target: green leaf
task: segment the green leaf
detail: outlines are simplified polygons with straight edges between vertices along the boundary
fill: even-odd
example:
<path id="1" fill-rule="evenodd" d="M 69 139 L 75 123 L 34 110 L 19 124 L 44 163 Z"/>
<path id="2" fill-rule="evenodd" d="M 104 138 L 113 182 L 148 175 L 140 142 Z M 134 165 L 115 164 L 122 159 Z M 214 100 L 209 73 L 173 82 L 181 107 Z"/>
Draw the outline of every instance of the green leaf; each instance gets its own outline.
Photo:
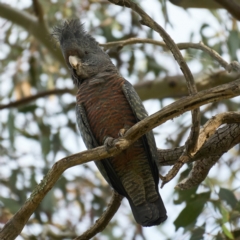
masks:
<path id="1" fill-rule="evenodd" d="M 219 194 L 219 198 L 222 200 L 227 202 L 227 204 L 228 204 L 233 208 L 235 207 L 238 201 L 237 200 L 235 196 L 232 191 L 229 190 L 224 188 L 220 188 Z"/>
<path id="2" fill-rule="evenodd" d="M 174 200 L 174 204 L 181 204 L 186 201 L 187 202 L 194 198 L 196 194 L 196 191 L 198 187 L 194 187 L 196 188 L 190 188 L 192 189 L 181 191 L 183 190 L 177 190 L 176 192 L 178 195 L 178 199 L 176 200 Z"/>
<path id="3" fill-rule="evenodd" d="M 43 199 L 41 203 L 41 204 L 40 208 L 45 212 L 46 212 L 50 215 L 52 215 L 52 213 L 54 209 L 55 206 L 56 208 L 56 197 L 55 199 L 53 188 L 52 190 L 47 193 L 47 194 Z"/>
<path id="4" fill-rule="evenodd" d="M 24 113 L 28 112 L 32 112 L 35 111 L 36 107 L 37 108 L 39 107 L 35 104 L 33 105 L 29 105 L 19 108 L 19 110 L 17 111 Z"/>
<path id="5" fill-rule="evenodd" d="M 214 240 L 226 240 L 226 239 L 220 231 L 215 237 Z"/>
<path id="6" fill-rule="evenodd" d="M 13 113 L 13 110 L 10 110 L 8 116 L 8 120 L 7 124 L 8 128 L 9 138 L 11 146 L 12 149 L 14 146 L 14 142 L 15 128 L 14 121 L 15 117 Z"/>
<path id="7" fill-rule="evenodd" d="M 203 236 L 205 232 L 205 224 L 201 227 L 195 228 L 191 233 L 192 236 L 191 236 L 190 240 L 200 240 L 204 239 L 204 236 Z"/>
<path id="8" fill-rule="evenodd" d="M 157 63 L 154 57 L 150 56 L 148 56 L 147 59 L 147 72 L 153 71 L 156 76 L 159 76 L 157 75 L 161 72 L 167 72 L 166 68 L 163 68 L 165 67 Z"/>
<path id="9" fill-rule="evenodd" d="M 187 204 L 185 208 L 182 211 L 174 222 L 174 224 L 176 228 L 176 230 L 181 227 L 186 227 L 191 224 L 194 224 L 201 213 L 205 204 L 209 199 L 210 195 L 210 191 L 208 192 L 203 193 L 199 194 L 196 194 L 194 198 L 191 201 L 187 202 Z"/>
<path id="10" fill-rule="evenodd" d="M 14 200 L 15 199 L 0 197 L 0 202 L 1 202 L 5 205 L 3 206 L 10 210 L 10 212 L 14 214 L 19 210 L 21 206 L 18 201 Z"/>
<path id="11" fill-rule="evenodd" d="M 128 64 L 128 70 L 130 76 L 133 72 L 135 60 L 135 56 L 134 52 L 131 52 L 131 57 L 129 61 L 128 62 L 129 66 Z"/>
<path id="12" fill-rule="evenodd" d="M 231 233 L 234 235 L 234 239 L 240 239 L 240 229 L 236 230 Z"/>
<path id="13" fill-rule="evenodd" d="M 57 153 L 60 149 L 62 144 L 61 141 L 59 134 L 59 132 L 55 133 L 57 134 L 53 134 L 51 144 L 52 142 L 52 148 L 54 155 L 55 157 Z"/>
<path id="14" fill-rule="evenodd" d="M 237 56 L 236 54 L 240 44 L 239 43 L 239 36 L 238 31 L 234 30 L 232 30 L 231 32 L 230 30 L 228 41 L 227 40 L 229 51 L 229 55 L 230 53 L 231 59 L 232 61 L 236 60 L 237 62 L 238 58 L 237 60 Z"/>
<path id="15" fill-rule="evenodd" d="M 205 44 L 209 45 L 208 44 L 209 37 L 205 36 L 204 31 L 205 29 L 210 27 L 209 24 L 204 23 L 201 27 L 200 30 L 200 32 L 199 32 L 201 36 L 202 40 L 203 43 L 204 41 L 204 45 Z"/>
<path id="16" fill-rule="evenodd" d="M 222 217 L 222 222 L 225 223 L 229 221 L 229 211 L 222 205 L 220 206 L 220 210 Z"/>
<path id="17" fill-rule="evenodd" d="M 192 169 L 192 164 L 188 164 L 188 168 L 182 172 L 181 173 L 179 178 L 179 182 L 183 180 L 188 177 L 188 176 Z"/>
<path id="18" fill-rule="evenodd" d="M 51 142 L 49 138 L 50 137 L 44 136 L 41 138 L 41 141 L 42 153 L 45 159 L 48 153 L 49 153 L 51 148 L 50 149 L 51 143 Z"/>
<path id="19" fill-rule="evenodd" d="M 234 239 L 234 237 L 232 233 L 228 230 L 224 224 L 223 223 L 222 228 L 223 232 L 225 235 L 226 236 L 230 239 Z"/>

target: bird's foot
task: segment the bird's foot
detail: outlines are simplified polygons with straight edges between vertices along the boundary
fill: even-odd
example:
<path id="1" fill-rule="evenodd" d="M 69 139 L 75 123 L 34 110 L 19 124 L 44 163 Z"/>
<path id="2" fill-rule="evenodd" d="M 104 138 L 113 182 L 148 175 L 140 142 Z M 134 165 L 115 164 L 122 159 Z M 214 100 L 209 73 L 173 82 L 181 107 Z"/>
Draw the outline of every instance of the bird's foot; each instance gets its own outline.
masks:
<path id="1" fill-rule="evenodd" d="M 103 144 L 106 148 L 107 152 L 109 149 L 109 148 L 116 147 L 118 149 L 123 149 L 127 148 L 125 147 L 130 145 L 128 140 L 124 139 L 125 138 L 120 137 L 116 139 L 109 136 L 105 136 L 103 139 Z M 123 130 L 122 128 L 120 131 L 121 133 L 119 134 L 122 134 L 121 130 Z M 126 128 L 125 130 L 124 128 L 125 132 L 123 133 L 126 133 Z"/>
<path id="2" fill-rule="evenodd" d="M 124 127 L 123 128 L 119 130 L 118 136 L 120 137 L 124 137 L 124 136 L 128 130 L 129 128 L 130 130 L 130 126 L 128 125 L 124 125 Z"/>
<path id="3" fill-rule="evenodd" d="M 114 142 L 116 139 L 109 136 L 105 136 L 103 139 L 103 144 L 107 149 L 113 147 L 114 146 Z"/>

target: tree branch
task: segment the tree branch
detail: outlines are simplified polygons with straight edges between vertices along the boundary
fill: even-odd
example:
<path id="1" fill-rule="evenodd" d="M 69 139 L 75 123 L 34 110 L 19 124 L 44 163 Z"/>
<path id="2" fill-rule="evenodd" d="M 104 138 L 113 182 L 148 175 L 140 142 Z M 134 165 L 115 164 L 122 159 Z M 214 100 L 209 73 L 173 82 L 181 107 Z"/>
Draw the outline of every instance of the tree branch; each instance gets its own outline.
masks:
<path id="1" fill-rule="evenodd" d="M 116 47 L 120 49 L 124 46 L 135 44 L 144 43 L 156 45 L 166 48 L 166 44 L 163 42 L 151 39 L 137 38 L 129 38 L 129 39 L 117 41 L 112 42 L 108 42 L 103 44 L 100 43 L 99 45 L 103 47 L 105 51 L 113 47 Z"/>
<path id="2" fill-rule="evenodd" d="M 138 13 L 141 18 L 140 22 L 145 25 L 159 33 L 163 39 L 166 45 L 171 52 L 178 64 L 185 77 L 188 89 L 189 94 L 192 95 L 196 94 L 197 92 L 196 84 L 195 84 L 193 76 L 180 51 L 174 41 L 162 27 L 157 23 L 141 8 L 137 4 L 130 0 L 108 0 L 116 5 L 125 6 L 131 8 L 134 12 Z M 192 117 L 192 125 L 188 139 L 185 143 L 186 147 L 182 155 L 179 160 L 174 166 L 172 170 L 168 173 L 166 177 L 163 178 L 163 184 L 171 180 L 176 174 L 182 165 L 189 160 L 189 155 L 194 152 L 197 144 L 198 136 L 200 128 L 200 109 L 196 108 L 191 111 Z"/>
<path id="3" fill-rule="evenodd" d="M 124 138 L 120 138 L 116 140 L 115 145 L 107 150 L 104 146 L 98 147 L 94 149 L 75 154 L 62 159 L 56 162 L 43 179 L 40 184 L 37 185 L 30 197 L 21 208 L 6 224 L 0 232 L 0 239 L 5 240 L 10 240 L 15 238 L 20 233 L 30 217 L 45 196 L 51 189 L 64 171 L 68 168 L 94 160 L 98 160 L 115 156 L 128 147 L 139 138 L 152 129 L 168 120 L 178 116 L 183 113 L 201 106 L 207 103 L 218 101 L 240 95 L 240 80 L 236 80 L 236 81 L 197 93 L 196 95 L 183 98 L 173 103 L 134 125 L 127 131 Z"/>
<path id="4" fill-rule="evenodd" d="M 199 136 L 198 143 L 197 147 L 196 152 L 199 150 L 209 137 L 211 137 L 218 127 L 223 124 L 240 123 L 240 113 L 236 112 L 225 112 L 223 113 L 217 114 L 217 115 L 213 117 L 208 121 L 205 124 L 202 128 Z"/>
<path id="5" fill-rule="evenodd" d="M 168 0 L 173 4 L 183 8 L 199 8 L 214 9 L 223 8 L 222 5 L 221 5 L 214 1 L 204 0 L 199 1 L 185 0 Z M 240 2 L 240 0 L 236 0 L 239 2 Z"/>
<path id="6" fill-rule="evenodd" d="M 204 144 L 193 157 L 191 160 L 193 162 L 200 160 L 206 157 L 207 155 L 210 159 L 211 158 L 216 155 L 219 156 L 223 155 L 225 153 L 231 148 L 235 145 L 240 142 L 240 124 L 228 124 L 227 126 L 220 128 L 209 138 L 208 138 Z M 162 166 L 170 166 L 174 165 L 182 154 L 184 150 L 185 146 L 181 146 L 173 149 L 158 149 L 158 165 L 160 169 L 161 167 Z M 233 141 L 226 141 L 228 145 L 222 145 L 220 148 L 216 146 L 216 142 L 220 141 L 220 142 L 224 140 L 225 139 L 230 139 L 233 138 Z"/>
<path id="7" fill-rule="evenodd" d="M 32 0 L 33 6 L 34 11 L 39 20 L 39 22 L 44 22 L 44 12 L 42 7 L 38 0 Z"/>
<path id="8" fill-rule="evenodd" d="M 237 122 L 240 122 L 240 113 L 236 112 L 230 112 L 218 114 L 208 121 L 201 130 L 199 138 L 200 145 L 198 146 L 198 150 L 196 154 L 191 158 L 191 162 L 194 162 L 193 168 L 188 177 L 179 183 L 175 188 L 184 190 L 189 189 L 198 185 L 206 178 L 210 170 L 214 165 L 221 157 L 225 153 L 234 146 L 240 142 L 240 124 Z M 174 165 L 178 160 L 184 151 L 184 146 L 179 148 L 164 150 L 158 150 L 158 156 L 159 154 L 158 163 L 159 169 L 164 166 Z M 215 129 L 224 123 L 228 123 L 228 125 L 217 130 Z M 229 124 L 231 123 L 237 123 L 235 124 Z"/>
<path id="9" fill-rule="evenodd" d="M 183 190 L 192 188 L 198 185 L 203 181 L 204 181 L 208 174 L 210 170 L 220 158 L 221 156 L 234 146 L 240 142 L 240 124 L 231 124 L 217 130 L 215 134 L 210 137 L 196 154 L 192 160 L 194 161 L 193 168 L 188 177 L 179 183 L 176 187 L 177 189 L 181 189 Z"/>
<path id="10" fill-rule="evenodd" d="M 177 188 L 184 189 L 188 189 L 200 184 L 206 177 L 209 171 L 218 160 L 224 152 L 220 155 L 216 154 L 216 151 L 213 151 L 214 154 L 204 155 L 208 156 L 195 162 L 192 170 L 187 178 L 177 185 Z M 226 123 L 228 124 L 235 123 L 240 123 L 240 113 L 234 112 L 226 112 L 218 114 L 209 120 L 203 127 L 200 134 L 198 144 L 198 149 L 202 147 L 202 146 L 206 141 L 206 139 L 210 138 L 219 126 Z M 223 138 L 217 134 L 218 138 L 217 144 L 220 149 L 222 144 L 225 146 L 231 147 L 235 145 L 236 143 L 240 138 L 240 136 L 234 133 L 228 136 L 227 143 L 229 144 L 223 144 L 226 142 L 226 138 Z M 233 141 L 235 144 L 232 146 Z"/>
<path id="11" fill-rule="evenodd" d="M 188 48 L 201 50 L 205 52 L 215 60 L 224 68 L 229 72 L 233 70 L 240 71 L 240 67 L 238 62 L 234 61 L 230 64 L 223 59 L 216 51 L 210 48 L 203 43 L 202 42 L 198 43 L 184 42 L 182 43 L 177 43 L 176 46 L 181 50 L 188 49 L 190 49 Z M 130 39 L 112 42 L 110 42 L 103 44 L 99 44 L 99 45 L 104 47 L 105 50 L 114 47 L 118 46 L 120 50 L 123 46 L 134 44 L 143 43 L 144 43 L 156 45 L 165 48 L 167 47 L 167 44 L 163 42 L 150 39 L 134 38 L 130 38 Z"/>
<path id="12" fill-rule="evenodd" d="M 240 2 L 237 3 L 235 0 L 215 0 L 215 2 L 216 2 L 225 8 L 228 12 L 232 14 L 234 18 L 237 18 L 235 19 L 240 20 Z"/>
<path id="13" fill-rule="evenodd" d="M 111 200 L 107 208 L 104 212 L 91 228 L 89 229 L 80 236 L 74 239 L 75 240 L 86 240 L 90 239 L 96 235 L 98 233 L 103 231 L 106 227 L 114 215 L 117 211 L 120 206 L 123 196 L 122 196 L 115 192 L 113 192 Z"/>
<path id="14" fill-rule="evenodd" d="M 175 76 L 168 76 L 162 79 L 157 79 L 153 81 L 148 80 L 135 84 L 134 87 L 140 97 L 143 101 L 145 100 L 157 98 L 157 99 L 170 98 L 168 97 L 175 98 L 179 98 L 187 95 L 188 92 L 186 87 L 185 80 L 184 76 L 179 75 Z M 203 78 L 201 74 L 195 74 L 196 81 L 196 85 L 199 90 L 200 91 L 231 82 L 235 80 L 240 77 L 240 74 L 236 72 L 228 73 L 225 71 L 221 71 L 214 73 L 212 73 Z M 28 104 L 33 101 L 39 98 L 44 97 L 51 95 L 60 95 L 66 93 L 75 95 L 75 89 L 53 89 L 47 91 L 38 93 L 34 95 L 24 98 L 5 104 L 0 105 L 0 110 L 8 108 L 19 107 L 24 104 Z"/>
<path id="15" fill-rule="evenodd" d="M 27 97 L 25 97 L 16 101 L 15 101 L 5 104 L 0 105 L 0 110 L 8 108 L 17 107 L 18 107 L 24 104 L 27 104 L 33 101 L 46 96 L 53 95 L 58 95 L 66 93 L 74 94 L 77 92 L 73 89 L 51 89 L 53 90 L 44 91 L 46 92 L 41 92 L 37 94 Z"/>
<path id="16" fill-rule="evenodd" d="M 12 8 L 11 6 L 0 2 L 0 17 L 4 18 L 24 28 L 30 33 L 47 48 L 52 55 L 65 67 L 67 68 L 65 61 L 60 50 L 60 48 L 55 48 L 53 43 L 50 40 L 50 33 L 48 29 L 47 28 L 45 21 L 38 21 L 38 18 L 24 11 Z"/>
<path id="17" fill-rule="evenodd" d="M 171 51 L 175 59 L 179 65 L 186 79 L 188 87 L 190 94 L 193 94 L 197 92 L 192 74 L 185 61 L 181 53 L 173 40 L 163 28 L 157 23 L 144 11 L 135 3 L 130 0 L 108 0 L 116 5 L 125 6 L 132 9 L 132 10 L 140 15 L 142 19 L 140 21 L 142 24 L 147 26 L 160 34 L 169 50 Z"/>
<path id="18" fill-rule="evenodd" d="M 158 79 L 151 81 L 148 80 L 140 82 L 134 85 L 135 89 L 142 100 L 146 100 L 152 98 L 160 99 L 167 98 L 179 98 L 187 95 L 188 93 L 186 85 L 184 76 L 177 75 L 175 76 L 168 76 L 162 79 Z M 196 85 L 199 91 L 203 90 L 233 81 L 240 77 L 240 73 L 235 72 L 229 73 L 225 71 L 219 71 L 219 72 L 207 74 L 204 78 L 201 74 L 196 74 L 195 77 L 196 81 Z"/>
<path id="19" fill-rule="evenodd" d="M 187 0 L 168 0 L 173 4 L 183 8 L 198 8 L 215 9 L 224 8 L 238 20 L 240 20 L 240 0 L 216 0 L 212 1 L 206 0 L 197 1 Z"/>

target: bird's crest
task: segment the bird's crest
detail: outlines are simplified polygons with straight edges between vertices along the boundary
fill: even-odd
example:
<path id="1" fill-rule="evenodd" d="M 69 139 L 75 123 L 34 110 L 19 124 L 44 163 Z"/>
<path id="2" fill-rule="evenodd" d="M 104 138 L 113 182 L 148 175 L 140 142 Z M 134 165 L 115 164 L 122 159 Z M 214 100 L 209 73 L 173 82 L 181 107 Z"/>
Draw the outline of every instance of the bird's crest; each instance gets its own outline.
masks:
<path id="1" fill-rule="evenodd" d="M 84 24 L 78 19 L 74 19 L 70 20 L 67 20 L 62 24 L 58 26 L 54 27 L 52 35 L 60 44 L 60 45 L 64 43 L 63 42 L 69 39 L 74 39 L 81 42 L 87 41 L 89 42 L 90 41 L 93 46 L 98 46 L 98 44 L 92 36 L 86 32 L 84 28 Z"/>

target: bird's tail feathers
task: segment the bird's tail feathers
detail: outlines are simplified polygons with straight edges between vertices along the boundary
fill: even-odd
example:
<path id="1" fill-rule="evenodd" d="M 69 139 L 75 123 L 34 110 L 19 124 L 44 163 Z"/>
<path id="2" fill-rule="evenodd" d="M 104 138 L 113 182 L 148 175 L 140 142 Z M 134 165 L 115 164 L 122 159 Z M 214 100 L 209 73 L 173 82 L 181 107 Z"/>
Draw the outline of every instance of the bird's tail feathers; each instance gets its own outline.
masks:
<path id="1" fill-rule="evenodd" d="M 154 202 L 147 202 L 142 204 L 138 206 L 135 206 L 131 200 L 132 199 L 128 199 L 136 222 L 145 227 L 148 227 L 161 224 L 163 222 L 167 219 L 166 210 L 162 201 L 161 197 L 159 195 L 159 198 Z"/>

